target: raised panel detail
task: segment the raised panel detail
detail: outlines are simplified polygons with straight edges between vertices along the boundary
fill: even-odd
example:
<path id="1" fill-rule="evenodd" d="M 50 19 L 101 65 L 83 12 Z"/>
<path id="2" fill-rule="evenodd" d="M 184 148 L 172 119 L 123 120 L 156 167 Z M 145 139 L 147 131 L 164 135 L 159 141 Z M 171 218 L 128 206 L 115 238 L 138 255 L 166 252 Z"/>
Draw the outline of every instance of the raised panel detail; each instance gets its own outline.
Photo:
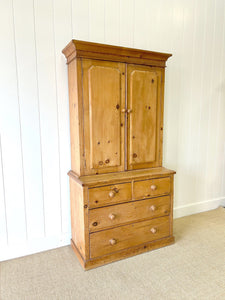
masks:
<path id="1" fill-rule="evenodd" d="M 89 85 L 89 103 L 90 125 L 90 156 L 91 168 L 95 169 L 119 166 L 121 165 L 121 113 L 120 115 L 121 107 L 121 73 L 119 69 L 110 67 L 98 66 L 91 66 L 88 73 Z"/>
<path id="2" fill-rule="evenodd" d="M 150 167 L 155 166 L 157 161 L 158 149 L 158 132 L 159 104 L 159 72 L 149 67 L 143 68 L 128 66 L 128 113 L 130 109 L 128 116 L 128 169 Z"/>

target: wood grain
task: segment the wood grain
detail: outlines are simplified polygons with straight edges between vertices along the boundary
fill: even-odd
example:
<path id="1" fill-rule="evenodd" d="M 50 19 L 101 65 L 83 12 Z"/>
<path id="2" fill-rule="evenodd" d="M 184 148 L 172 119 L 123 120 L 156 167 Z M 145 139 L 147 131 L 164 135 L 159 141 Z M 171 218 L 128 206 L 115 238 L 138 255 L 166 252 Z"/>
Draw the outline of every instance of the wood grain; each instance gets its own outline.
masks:
<path id="1" fill-rule="evenodd" d="M 83 189 L 81 185 L 80 185 L 72 179 L 70 179 L 70 187 L 71 217 L 72 239 L 75 244 L 84 258 L 85 259 L 89 257 L 88 244 L 89 240 L 88 235 L 86 229 L 86 221 L 88 217 L 87 212 L 87 206 L 85 206 L 85 202 L 87 198 L 83 193 Z"/>
<path id="2" fill-rule="evenodd" d="M 68 64 L 72 60 L 77 57 L 97 59 L 99 60 L 116 61 L 130 63 L 134 63 L 165 67 L 165 63 L 167 59 L 171 56 L 171 54 L 135 49 L 116 46 L 107 45 L 76 40 L 72 40 L 62 51 L 66 57 Z"/>
<path id="3" fill-rule="evenodd" d="M 88 270 L 107 264 L 123 259 L 143 253 L 149 251 L 153 250 L 173 244 L 175 240 L 173 236 L 168 236 L 170 237 L 163 238 L 159 240 L 146 243 L 129 248 L 111 254 L 105 255 L 101 257 L 88 260 L 84 260 L 84 259 L 74 243 L 71 240 L 71 245 L 79 261 L 84 269 L 84 270 Z"/>
<path id="4" fill-rule="evenodd" d="M 107 254 L 111 253 L 134 246 L 138 245 L 165 237 L 169 236 L 169 217 L 163 217 L 150 220 L 136 223 L 129 225 L 114 228 L 90 234 L 90 257 L 93 258 Z M 110 242 L 109 243 L 110 239 L 115 239 L 116 242 L 113 246 Z M 156 229 L 156 233 L 152 233 L 151 231 L 152 227 Z"/>
<path id="5" fill-rule="evenodd" d="M 153 196 L 157 196 L 165 194 L 169 194 L 171 186 L 170 177 L 165 177 L 167 178 L 163 178 L 153 179 L 140 181 L 136 181 L 135 180 L 133 189 L 134 199 L 139 199 L 148 198 Z"/>
<path id="6" fill-rule="evenodd" d="M 89 207 L 92 208 L 98 207 L 115 204 L 122 202 L 128 201 L 132 200 L 132 196 L 131 183 L 121 183 L 123 184 L 118 184 L 103 186 L 104 187 L 93 188 L 89 189 Z M 112 197 L 111 195 L 112 192 Z"/>
<path id="7" fill-rule="evenodd" d="M 171 210 L 172 192 L 171 183 L 175 172 L 162 167 L 162 142 L 164 69 L 166 60 L 171 55 L 165 54 L 84 42 L 73 40 L 63 51 L 67 58 L 68 65 L 70 105 L 72 170 L 68 173 L 70 177 L 71 199 L 72 246 L 84 268 L 104 263 L 105 258 L 109 255 L 106 261 L 112 261 L 122 256 L 131 255 L 146 248 L 150 249 L 161 245 L 160 240 L 165 239 L 165 244 L 172 242 L 172 215 Z M 153 242 L 151 246 L 146 245 Z"/>
<path id="8" fill-rule="evenodd" d="M 127 82 L 128 88 L 127 97 L 128 107 L 131 111 L 128 115 L 127 138 L 128 142 L 127 153 L 128 169 L 135 169 L 155 167 L 160 166 L 161 162 L 159 159 L 159 139 L 160 130 L 159 125 L 162 108 L 160 104 L 161 76 L 161 71 L 160 69 L 143 66 L 131 65 L 127 65 Z"/>
<path id="9" fill-rule="evenodd" d="M 74 171 L 78 174 L 82 173 L 81 172 L 81 162 L 80 155 L 81 157 L 80 148 L 80 137 L 82 134 L 80 136 L 79 120 L 79 101 L 78 94 L 77 67 L 77 60 L 73 60 L 68 66 L 68 76 L 69 84 L 68 82 L 69 90 L 69 97 L 70 119 L 70 130 L 71 152 L 71 166 Z"/>
<path id="10" fill-rule="evenodd" d="M 79 176 L 74 172 L 72 170 L 68 172 L 68 175 L 78 182 L 84 186 L 88 186 L 90 187 L 95 186 L 99 186 L 104 184 L 117 183 L 121 181 L 128 181 L 132 179 L 137 179 L 137 178 L 141 180 L 152 178 L 158 178 L 168 176 L 176 173 L 175 171 L 161 167 L 157 168 L 155 168 L 136 170 L 132 170 L 123 172 L 104 174 L 84 176 Z"/>
<path id="11" fill-rule="evenodd" d="M 84 115 L 83 114 L 84 123 L 85 157 L 86 167 L 83 174 L 85 175 L 103 173 L 122 171 L 124 170 L 124 120 L 125 116 L 122 110 L 125 106 L 125 65 L 119 63 L 95 61 L 93 60 L 82 60 L 83 74 L 83 99 Z"/>
<path id="12" fill-rule="evenodd" d="M 126 224 L 126 223 L 130 223 L 140 221 L 145 219 L 149 219 L 163 216 L 171 214 L 170 213 L 171 206 L 170 201 L 170 196 L 162 197 L 132 202 L 110 206 L 102 208 L 94 209 L 89 211 L 89 228 L 90 232 L 93 232 L 108 228 Z"/>

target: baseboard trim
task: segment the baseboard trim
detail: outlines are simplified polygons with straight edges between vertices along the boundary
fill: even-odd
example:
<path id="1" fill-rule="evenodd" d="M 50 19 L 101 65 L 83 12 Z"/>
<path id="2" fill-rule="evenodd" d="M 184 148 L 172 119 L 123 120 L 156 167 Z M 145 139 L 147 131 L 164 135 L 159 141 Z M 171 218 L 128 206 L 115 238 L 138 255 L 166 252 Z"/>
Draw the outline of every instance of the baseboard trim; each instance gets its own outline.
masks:
<path id="1" fill-rule="evenodd" d="M 33 254 L 49 250 L 68 245 L 70 244 L 71 235 L 70 233 L 66 233 L 59 237 L 52 236 L 54 237 L 45 237 L 37 239 L 29 240 L 23 243 L 18 244 L 1 245 L 0 252 L 0 261 L 4 261 Z"/>
<path id="2" fill-rule="evenodd" d="M 205 201 L 201 202 L 193 203 L 186 205 L 176 207 L 175 205 L 174 209 L 174 218 L 177 218 L 190 215 L 207 211 L 218 208 L 220 206 L 225 206 L 225 197 L 220 197 L 222 198 L 218 198 Z"/>

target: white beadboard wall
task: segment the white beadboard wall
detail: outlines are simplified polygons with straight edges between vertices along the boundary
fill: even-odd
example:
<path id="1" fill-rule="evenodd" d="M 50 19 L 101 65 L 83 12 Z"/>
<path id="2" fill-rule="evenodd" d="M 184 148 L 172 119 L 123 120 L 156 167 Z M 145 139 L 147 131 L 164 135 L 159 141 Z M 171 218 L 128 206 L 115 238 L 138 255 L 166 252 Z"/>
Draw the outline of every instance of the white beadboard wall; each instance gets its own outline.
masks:
<path id="1" fill-rule="evenodd" d="M 163 52 L 173 53 L 167 64 L 166 75 L 165 100 L 164 165 L 177 171 L 175 179 L 175 217 L 182 216 L 214 208 L 225 203 L 225 0 L 217 0 L 62 0 L 1 0 L 0 5 L 0 185 L 0 261 L 53 248 L 70 243 L 69 185 L 67 172 L 70 168 L 69 114 L 68 107 L 67 66 L 61 51 L 72 38 Z"/>

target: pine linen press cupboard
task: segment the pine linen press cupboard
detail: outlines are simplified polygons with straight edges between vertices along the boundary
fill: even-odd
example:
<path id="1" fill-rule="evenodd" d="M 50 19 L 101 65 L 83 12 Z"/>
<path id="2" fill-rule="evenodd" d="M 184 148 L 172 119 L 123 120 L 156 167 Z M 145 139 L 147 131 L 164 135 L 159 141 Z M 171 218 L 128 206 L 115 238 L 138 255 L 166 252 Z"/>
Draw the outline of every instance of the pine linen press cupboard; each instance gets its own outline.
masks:
<path id="1" fill-rule="evenodd" d="M 72 168 L 69 173 L 70 181 L 71 207 L 72 247 L 84 269 L 89 269 L 124 258 L 174 243 L 173 230 L 173 179 L 175 172 L 162 167 L 163 117 L 165 63 L 171 54 L 160 53 L 73 40 L 64 48 L 63 52 L 67 59 L 68 69 L 70 114 L 71 150 L 71 162 Z"/>

